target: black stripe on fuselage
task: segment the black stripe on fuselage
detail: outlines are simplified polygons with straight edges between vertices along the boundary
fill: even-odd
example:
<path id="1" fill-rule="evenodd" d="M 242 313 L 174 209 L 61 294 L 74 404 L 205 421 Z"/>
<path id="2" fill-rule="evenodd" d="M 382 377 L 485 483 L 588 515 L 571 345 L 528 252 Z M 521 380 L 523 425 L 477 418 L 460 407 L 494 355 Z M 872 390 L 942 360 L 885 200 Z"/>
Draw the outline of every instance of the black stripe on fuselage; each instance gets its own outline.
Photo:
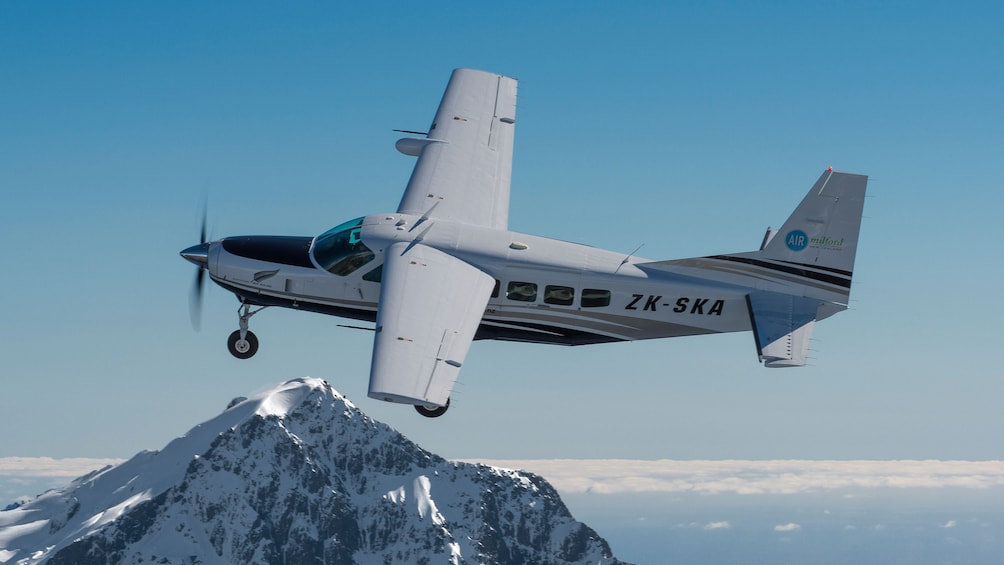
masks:
<path id="1" fill-rule="evenodd" d="M 785 262 L 781 264 L 752 258 L 723 255 L 707 257 L 708 258 L 747 264 L 767 269 L 795 275 L 849 289 L 851 285 L 852 272 L 848 271 L 797 263 Z"/>
<path id="2" fill-rule="evenodd" d="M 283 236 L 238 236 L 225 238 L 222 242 L 223 248 L 230 253 L 241 257 L 273 263 L 309 268 L 316 268 L 310 260 L 309 251 L 313 238 L 309 237 Z"/>
<path id="3" fill-rule="evenodd" d="M 475 335 L 474 340 L 494 340 L 528 342 L 564 345 L 584 345 L 625 341 L 619 338 L 572 329 L 521 322 L 506 321 L 504 326 L 481 323 Z"/>
<path id="4" fill-rule="evenodd" d="M 625 341 L 619 338 L 577 330 L 539 324 L 506 321 L 504 327 L 492 324 L 481 323 L 473 339 L 478 340 L 500 340 L 565 345 L 582 345 Z M 376 311 L 311 302 L 307 300 L 286 298 L 257 293 L 230 285 L 214 279 L 217 284 L 238 296 L 238 298 L 252 305 L 282 307 L 297 310 L 302 310 L 356 320 L 376 322 Z"/>
<path id="5" fill-rule="evenodd" d="M 295 310 L 301 310 L 330 315 L 357 320 L 375 322 L 376 316 L 376 311 L 317 303 L 306 300 L 272 296 L 233 286 L 214 278 L 214 282 L 234 294 L 242 301 L 255 306 L 270 306 L 287 308 Z"/>

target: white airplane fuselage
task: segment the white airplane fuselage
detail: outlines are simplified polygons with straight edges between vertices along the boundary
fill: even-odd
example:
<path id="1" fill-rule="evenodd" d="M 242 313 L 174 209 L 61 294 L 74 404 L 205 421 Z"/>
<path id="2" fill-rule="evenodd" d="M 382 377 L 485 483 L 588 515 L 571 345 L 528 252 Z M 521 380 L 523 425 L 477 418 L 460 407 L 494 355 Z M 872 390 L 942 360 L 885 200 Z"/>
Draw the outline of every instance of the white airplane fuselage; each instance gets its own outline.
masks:
<path id="1" fill-rule="evenodd" d="M 751 288 L 788 293 L 800 291 L 772 276 L 769 280 L 747 265 L 736 265 L 728 272 L 700 265 L 700 260 L 691 260 L 694 264 L 668 265 L 584 245 L 508 231 L 395 213 L 365 216 L 359 233 L 361 242 L 372 252 L 372 257 L 362 266 L 343 276 L 323 269 L 314 256 L 316 238 L 231 238 L 210 243 L 208 270 L 213 281 L 254 305 L 287 307 L 370 321 L 376 320 L 381 284 L 373 273 L 382 265 L 384 251 L 394 242 L 414 242 L 443 251 L 478 268 L 499 282 L 482 316 L 476 338 L 573 345 L 751 330 L 746 298 Z M 846 295 L 835 289 L 827 312 L 820 319 L 845 308 Z M 244 240 L 244 247 L 226 242 Z M 268 245 L 255 246 L 267 239 Z"/>
<path id="2" fill-rule="evenodd" d="M 471 69 L 455 69 L 427 132 L 410 132 L 396 143 L 398 151 L 417 160 L 395 213 L 366 216 L 341 224 L 316 237 L 246 236 L 207 242 L 205 219 L 199 244 L 181 251 L 182 257 L 198 266 L 192 297 L 193 324 L 197 321 L 205 274 L 239 298 L 238 329 L 229 335 L 227 346 L 233 356 L 247 360 L 258 350 L 258 339 L 249 328 L 249 319 L 263 307 L 280 306 L 375 322 L 368 397 L 412 405 L 424 416 L 438 417 L 447 410 L 451 393 L 473 339 L 491 339 L 574 345 L 752 330 L 758 360 L 770 368 L 805 366 L 815 323 L 847 308 L 868 177 L 826 169 L 777 231 L 769 230 L 758 250 L 714 256 L 654 261 L 578 244 L 508 231 L 517 83 L 512 77 Z"/>

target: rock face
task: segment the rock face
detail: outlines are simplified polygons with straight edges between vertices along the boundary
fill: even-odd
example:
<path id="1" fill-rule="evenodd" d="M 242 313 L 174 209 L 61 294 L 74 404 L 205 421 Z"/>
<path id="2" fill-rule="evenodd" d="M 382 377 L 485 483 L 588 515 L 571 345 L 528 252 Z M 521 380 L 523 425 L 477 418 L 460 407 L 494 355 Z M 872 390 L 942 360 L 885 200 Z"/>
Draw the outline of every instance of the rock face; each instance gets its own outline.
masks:
<path id="1" fill-rule="evenodd" d="M 51 491 L 22 506 L 0 513 L 0 563 L 96 564 L 121 563 L 221 564 L 226 563 L 374 563 L 617 563 L 606 542 L 589 527 L 573 519 L 555 491 L 542 477 L 486 466 L 447 461 L 424 450 L 384 424 L 372 420 L 319 379 L 297 379 L 255 397 L 231 405 L 224 413 L 198 426 L 158 452 L 142 452 L 126 462 L 83 476 L 61 491 Z"/>

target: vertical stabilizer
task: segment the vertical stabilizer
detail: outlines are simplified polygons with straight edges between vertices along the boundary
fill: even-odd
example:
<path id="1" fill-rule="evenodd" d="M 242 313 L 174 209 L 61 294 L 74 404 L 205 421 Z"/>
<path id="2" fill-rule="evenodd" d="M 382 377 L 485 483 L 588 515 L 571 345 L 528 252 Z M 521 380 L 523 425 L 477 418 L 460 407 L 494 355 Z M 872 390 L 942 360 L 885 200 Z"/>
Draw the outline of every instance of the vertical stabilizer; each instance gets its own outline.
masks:
<path id="1" fill-rule="evenodd" d="M 815 285 L 841 289 L 845 297 L 849 293 L 862 216 L 867 176 L 835 172 L 828 168 L 822 175 L 780 229 L 773 233 L 769 230 L 757 255 L 761 263 L 806 278 Z M 767 367 L 783 367 L 805 365 L 814 322 L 820 317 L 821 301 L 811 297 L 769 292 L 752 292 L 746 297 L 759 356 Z"/>
<path id="2" fill-rule="evenodd" d="M 793 367 L 806 365 L 810 341 L 815 323 L 847 308 L 868 176 L 838 172 L 826 169 L 779 230 L 768 229 L 757 251 L 637 264 L 644 270 L 661 270 L 710 280 L 747 289 L 746 297 L 750 326 L 754 334 L 759 359 L 768 367 Z"/>
<path id="3" fill-rule="evenodd" d="M 853 269 L 862 215 L 867 176 L 836 172 L 831 169 L 825 171 L 788 219 L 763 248 L 760 253 L 761 258 L 786 262 L 829 271 L 850 277 Z"/>

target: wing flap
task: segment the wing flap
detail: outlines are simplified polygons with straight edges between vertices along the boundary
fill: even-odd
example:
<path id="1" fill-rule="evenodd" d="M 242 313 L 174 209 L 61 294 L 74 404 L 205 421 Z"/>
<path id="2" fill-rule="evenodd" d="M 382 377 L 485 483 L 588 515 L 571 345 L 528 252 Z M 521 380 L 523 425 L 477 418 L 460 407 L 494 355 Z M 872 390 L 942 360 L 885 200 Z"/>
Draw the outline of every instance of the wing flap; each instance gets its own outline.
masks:
<path id="1" fill-rule="evenodd" d="M 747 295 L 747 303 L 759 358 L 766 367 L 772 368 L 802 366 L 806 364 L 809 343 L 819 307 L 819 301 L 814 299 L 770 292 L 755 292 Z"/>
<path id="2" fill-rule="evenodd" d="M 371 368 L 369 396 L 380 400 L 430 406 L 442 406 L 446 404 L 483 314 L 494 285 L 494 279 L 466 262 L 422 244 L 398 242 L 386 249 Z"/>
<path id="3" fill-rule="evenodd" d="M 397 147 L 403 154 L 418 155 L 418 159 L 398 209 L 402 213 L 424 216 L 503 229 L 507 229 L 514 132 L 517 80 L 500 75 L 468 69 L 457 69 L 453 73 L 426 139 L 400 140 Z M 434 214 L 427 214 L 434 204 L 436 208 Z"/>

